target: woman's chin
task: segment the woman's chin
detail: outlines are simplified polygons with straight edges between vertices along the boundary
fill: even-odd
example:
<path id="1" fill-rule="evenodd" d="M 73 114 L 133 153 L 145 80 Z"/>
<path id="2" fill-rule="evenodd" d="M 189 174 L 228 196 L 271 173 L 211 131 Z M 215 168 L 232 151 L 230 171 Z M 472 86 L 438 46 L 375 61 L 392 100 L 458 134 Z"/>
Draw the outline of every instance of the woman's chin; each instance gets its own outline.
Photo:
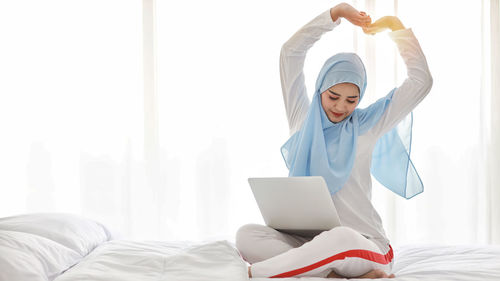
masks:
<path id="1" fill-rule="evenodd" d="M 333 123 L 338 123 L 344 120 L 345 118 L 344 116 L 340 117 L 336 117 L 335 115 L 335 117 L 329 116 L 329 120 Z"/>

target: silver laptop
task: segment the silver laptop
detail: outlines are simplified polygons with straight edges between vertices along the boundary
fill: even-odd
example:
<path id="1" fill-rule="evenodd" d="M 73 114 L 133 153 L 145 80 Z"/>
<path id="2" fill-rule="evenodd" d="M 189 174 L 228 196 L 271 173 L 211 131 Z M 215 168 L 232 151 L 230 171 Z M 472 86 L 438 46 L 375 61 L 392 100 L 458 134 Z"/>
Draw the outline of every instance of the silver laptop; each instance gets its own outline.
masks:
<path id="1" fill-rule="evenodd" d="M 280 231 L 311 237 L 340 225 L 340 220 L 323 177 L 319 176 L 313 176 L 309 177 L 283 177 L 261 178 L 249 178 L 248 180 L 266 225 Z"/>

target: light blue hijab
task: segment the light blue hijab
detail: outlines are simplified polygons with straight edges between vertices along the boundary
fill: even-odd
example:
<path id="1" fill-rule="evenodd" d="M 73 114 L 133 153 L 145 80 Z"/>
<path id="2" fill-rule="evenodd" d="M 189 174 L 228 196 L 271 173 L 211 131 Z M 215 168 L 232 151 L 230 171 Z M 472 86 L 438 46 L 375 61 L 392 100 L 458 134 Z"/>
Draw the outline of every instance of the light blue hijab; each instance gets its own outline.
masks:
<path id="1" fill-rule="evenodd" d="M 325 180 L 332 195 L 341 189 L 349 177 L 354 163 L 358 136 L 365 134 L 378 122 L 390 103 L 396 88 L 366 108 L 362 109 L 356 108 L 350 115 L 340 122 L 332 123 L 328 118 L 321 105 L 321 93 L 333 86 L 340 83 L 354 83 L 360 90 L 360 102 L 366 89 L 367 80 L 365 68 L 359 56 L 353 53 L 340 53 L 333 56 L 326 61 L 317 78 L 315 92 L 309 110 L 300 130 L 295 133 L 281 148 L 282 155 L 289 170 L 289 176 L 322 176 Z M 409 199 L 423 191 L 423 184 L 410 158 L 411 146 L 412 112 L 393 129 L 378 139 L 372 154 L 371 172 L 378 181 L 392 191 L 405 198 Z"/>

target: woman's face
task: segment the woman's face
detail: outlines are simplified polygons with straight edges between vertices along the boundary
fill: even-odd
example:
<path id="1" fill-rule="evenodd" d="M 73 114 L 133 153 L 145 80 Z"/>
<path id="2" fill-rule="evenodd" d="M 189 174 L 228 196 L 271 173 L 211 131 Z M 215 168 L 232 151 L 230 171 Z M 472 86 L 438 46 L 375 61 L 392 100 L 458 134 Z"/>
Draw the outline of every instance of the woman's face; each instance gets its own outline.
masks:
<path id="1" fill-rule="evenodd" d="M 341 83 L 333 86 L 328 89 L 321 94 L 321 100 L 322 106 L 329 120 L 334 123 L 340 122 L 350 115 L 354 110 L 359 102 L 359 91 L 358 87 L 354 84 L 350 83 Z"/>

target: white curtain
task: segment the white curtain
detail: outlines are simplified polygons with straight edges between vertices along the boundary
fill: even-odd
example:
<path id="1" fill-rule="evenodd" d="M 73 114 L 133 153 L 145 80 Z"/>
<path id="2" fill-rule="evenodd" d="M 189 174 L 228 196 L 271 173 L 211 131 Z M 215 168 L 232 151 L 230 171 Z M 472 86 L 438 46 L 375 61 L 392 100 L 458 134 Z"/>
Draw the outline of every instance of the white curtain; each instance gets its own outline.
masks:
<path id="1" fill-rule="evenodd" d="M 460 2 L 442 1 L 405 1 L 397 1 L 397 13 L 405 25 L 413 29 L 426 55 L 434 81 L 433 87 L 429 95 L 414 111 L 414 120 L 412 158 L 424 183 L 425 192 L 411 200 L 405 200 L 389 194 L 382 188 L 378 188 L 381 192 L 375 194 L 375 201 L 383 214 L 385 226 L 391 239 L 396 243 L 425 242 L 448 243 L 484 243 L 493 242 L 492 231 L 496 221 L 491 220 L 491 208 L 500 198 L 489 197 L 492 186 L 486 181 L 493 171 L 487 163 L 487 155 L 497 160 L 500 154 L 493 152 L 487 145 L 494 127 L 490 121 L 490 109 L 485 106 L 490 104 L 490 91 L 483 86 L 489 83 L 487 76 L 490 62 L 486 57 L 489 37 L 488 28 L 489 20 L 488 3 L 465 1 Z M 398 67 L 398 78 L 404 77 L 404 68 Z"/>
<path id="2" fill-rule="evenodd" d="M 124 233 L 137 229 L 142 223 L 138 214 L 149 205 L 141 202 L 143 191 L 143 139 L 142 48 L 141 1 L 110 1 L 23 0 L 19 1 L 0 1 L 0 217 L 30 212 L 67 212 L 80 214 L 97 219 Z"/>
<path id="3" fill-rule="evenodd" d="M 76 213 L 97 219 L 129 238 L 146 239 L 233 239 L 238 226 L 247 223 L 263 223 L 247 182 L 247 177 L 286 176 L 287 171 L 278 149 L 288 139 L 288 128 L 280 89 L 278 63 L 280 47 L 303 24 L 338 2 L 310 1 L 176 1 L 157 0 L 129 1 L 30 1 L 0 2 L 0 66 L 0 216 L 31 212 L 59 211 Z M 388 235 L 394 245 L 416 242 L 457 243 L 500 243 L 500 200 L 498 172 L 500 157 L 499 115 L 499 59 L 498 1 L 457 1 L 346 1 L 376 18 L 396 14 L 416 35 L 427 58 L 434 80 L 432 92 L 415 110 L 412 158 L 424 182 L 425 192 L 410 201 L 398 198 L 374 181 L 373 200 L 382 217 Z M 362 108 L 402 82 L 406 76 L 405 68 L 394 44 L 385 33 L 368 37 L 344 20 L 341 26 L 324 36 L 309 52 L 305 67 L 306 84 L 311 93 L 318 70 L 326 58 L 335 52 L 352 51 L 359 53 L 368 68 L 368 87 Z"/>
<path id="4" fill-rule="evenodd" d="M 489 129 L 485 135 L 484 148 L 487 161 L 486 191 L 487 197 L 485 203 L 487 207 L 487 224 L 488 241 L 493 243 L 500 244 L 500 175 L 498 172 L 500 168 L 500 78 L 500 0 L 490 0 L 490 6 L 484 5 L 484 15 L 486 19 L 490 16 L 489 21 L 484 24 L 485 28 L 483 33 L 488 39 L 483 41 L 484 43 L 485 56 L 483 58 L 483 67 L 484 85 L 483 92 L 485 96 L 484 111 L 488 113 L 484 118 L 488 123 Z"/>
<path id="5" fill-rule="evenodd" d="M 498 42 L 490 41 L 498 37 L 498 4 L 494 7 L 494 1 L 473 2 L 429 1 L 410 2 L 400 1 L 398 7 L 398 15 L 414 29 L 426 55 L 434 78 L 434 85 L 430 94 L 415 111 L 413 158 L 425 185 L 425 192 L 409 202 L 392 196 L 385 196 L 386 201 L 378 201 L 385 209 L 384 214 L 386 225 L 393 240 L 402 243 L 425 241 L 440 243 L 498 243 L 500 238 L 498 230 L 500 219 L 497 206 L 500 199 L 498 191 L 500 182 L 497 175 L 500 156 L 498 130 L 500 124 L 495 114 L 500 108 L 497 96 L 499 92 L 494 77 L 498 77 Z M 449 10 L 453 6 L 453 17 L 461 27 L 451 23 L 442 12 Z"/>

